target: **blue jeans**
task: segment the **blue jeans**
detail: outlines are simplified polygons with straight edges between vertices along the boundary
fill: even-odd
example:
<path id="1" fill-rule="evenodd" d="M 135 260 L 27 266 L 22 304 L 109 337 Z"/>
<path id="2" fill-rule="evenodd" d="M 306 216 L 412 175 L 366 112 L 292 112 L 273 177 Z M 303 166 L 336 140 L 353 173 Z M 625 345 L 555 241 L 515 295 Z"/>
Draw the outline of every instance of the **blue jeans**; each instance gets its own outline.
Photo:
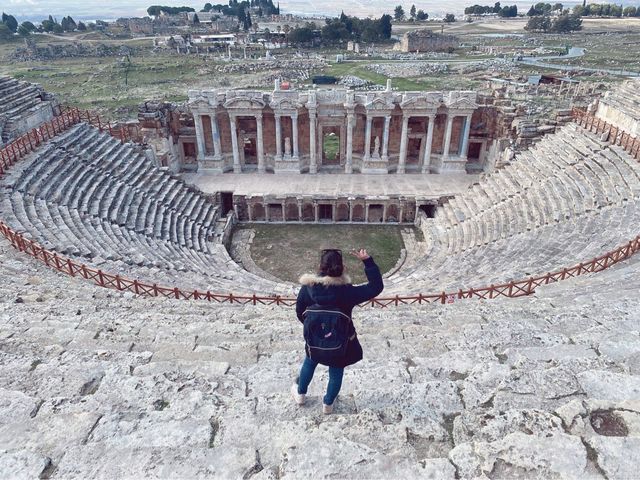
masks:
<path id="1" fill-rule="evenodd" d="M 329 367 L 329 380 L 326 394 L 323 399 L 323 403 L 326 405 L 332 405 L 338 395 L 341 388 L 344 370 L 344 368 Z M 308 387 L 311 382 L 318 363 L 308 357 L 306 357 L 300 371 L 300 374 L 298 384 L 298 394 L 306 394 Z"/>

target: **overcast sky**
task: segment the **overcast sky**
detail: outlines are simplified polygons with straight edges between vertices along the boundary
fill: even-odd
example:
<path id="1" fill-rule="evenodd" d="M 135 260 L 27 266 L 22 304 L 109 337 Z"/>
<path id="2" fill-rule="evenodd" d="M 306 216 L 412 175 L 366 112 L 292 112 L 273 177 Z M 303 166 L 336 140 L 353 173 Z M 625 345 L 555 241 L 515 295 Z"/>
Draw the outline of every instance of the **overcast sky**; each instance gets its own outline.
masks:
<path id="1" fill-rule="evenodd" d="M 179 6 L 185 5 L 200 10 L 207 1 L 175 0 L 109 0 L 105 1 L 87 0 L 0 0 L 1 9 L 16 16 L 19 21 L 28 20 L 39 21 L 51 14 L 59 18 L 70 15 L 76 19 L 113 19 L 125 16 L 145 16 L 148 5 L 157 4 Z M 384 13 L 392 13 L 395 5 L 402 4 L 407 14 L 413 2 L 417 8 L 425 10 L 430 16 L 442 16 L 448 12 L 459 14 L 463 12 L 464 7 L 475 3 L 484 4 L 493 4 L 493 1 L 463 0 L 428 0 L 424 1 L 398 0 L 360 0 L 354 1 L 280 0 L 281 12 L 286 13 L 313 15 L 338 15 L 343 9 L 347 14 L 361 16 L 379 16 Z M 504 5 L 516 3 L 520 10 L 527 10 L 534 1 L 518 1 L 502 1 Z M 636 5 L 639 0 L 624 0 L 614 2 L 629 5 Z M 578 0 L 561 2 L 568 7 L 582 2 Z M 223 1 L 210 0 L 213 4 Z"/>

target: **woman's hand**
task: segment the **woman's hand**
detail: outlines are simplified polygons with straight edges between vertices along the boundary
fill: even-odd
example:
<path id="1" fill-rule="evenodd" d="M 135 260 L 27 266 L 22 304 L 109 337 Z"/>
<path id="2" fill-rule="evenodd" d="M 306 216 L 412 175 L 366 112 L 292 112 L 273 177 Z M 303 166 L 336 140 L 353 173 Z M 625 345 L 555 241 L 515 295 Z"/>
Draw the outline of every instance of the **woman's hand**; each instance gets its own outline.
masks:
<path id="1" fill-rule="evenodd" d="M 366 259 L 370 258 L 369 254 L 367 253 L 366 249 L 361 249 L 357 250 L 353 250 L 350 254 L 362 261 L 366 260 Z"/>

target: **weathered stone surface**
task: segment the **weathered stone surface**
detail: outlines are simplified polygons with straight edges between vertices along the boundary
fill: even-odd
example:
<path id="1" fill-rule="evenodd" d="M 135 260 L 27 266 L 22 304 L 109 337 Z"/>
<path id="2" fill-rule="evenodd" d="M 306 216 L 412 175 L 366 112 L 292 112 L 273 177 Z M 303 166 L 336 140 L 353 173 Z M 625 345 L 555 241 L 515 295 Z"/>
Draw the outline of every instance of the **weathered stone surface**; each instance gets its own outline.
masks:
<path id="1" fill-rule="evenodd" d="M 539 410 L 514 410 L 498 411 L 491 409 L 477 409 L 464 412 L 454 419 L 453 438 L 456 445 L 469 442 L 494 442 L 500 440 L 509 434 L 519 432 L 529 435 L 535 435 L 542 437 L 558 433 L 564 433 L 561 420 L 551 413 Z"/>
<path id="2" fill-rule="evenodd" d="M 449 454 L 450 460 L 456 465 L 458 474 L 462 478 L 476 478 L 484 475 L 490 478 L 512 478 L 516 477 L 535 478 L 586 478 L 587 452 L 579 437 L 558 433 L 542 435 L 530 435 L 520 432 L 507 434 L 503 439 L 492 442 L 477 442 L 458 445 Z"/>
<path id="3" fill-rule="evenodd" d="M 621 437 L 606 437 L 596 436 L 588 439 L 587 443 L 595 452 L 597 459 L 597 463 L 602 472 L 610 479 L 632 479 L 638 477 L 637 457 L 629 452 L 640 452 L 640 438 L 636 437 L 631 438 Z"/>
<path id="4" fill-rule="evenodd" d="M 37 478 L 43 478 L 42 475 L 51 464 L 51 459 L 36 452 L 23 450 L 15 451 L 0 450 L 0 471 L 3 477 L 19 480 L 25 480 Z"/>
<path id="5" fill-rule="evenodd" d="M 606 371 L 588 371 L 577 375 L 578 382 L 589 398 L 598 399 L 606 399 L 618 401 L 636 399 L 640 397 L 640 376 L 636 376 Z"/>

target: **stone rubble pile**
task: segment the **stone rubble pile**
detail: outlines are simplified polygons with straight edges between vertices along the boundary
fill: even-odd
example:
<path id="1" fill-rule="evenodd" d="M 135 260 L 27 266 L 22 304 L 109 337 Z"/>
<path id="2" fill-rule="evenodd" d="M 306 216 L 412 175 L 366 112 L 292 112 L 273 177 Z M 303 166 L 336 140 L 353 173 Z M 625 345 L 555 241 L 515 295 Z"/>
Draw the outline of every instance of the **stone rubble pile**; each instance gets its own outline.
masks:
<path id="1" fill-rule="evenodd" d="M 422 62 L 418 63 L 397 63 L 375 64 L 368 65 L 366 68 L 378 74 L 381 74 L 391 78 L 401 78 L 414 77 L 426 75 L 433 75 L 444 74 L 449 71 L 449 67 L 447 64 L 439 63 L 427 63 Z"/>
<path id="2" fill-rule="evenodd" d="M 22 62 L 35 61 L 49 61 L 67 58 L 100 57 L 118 57 L 141 54 L 143 50 L 139 47 L 123 46 L 102 44 L 70 43 L 38 44 L 28 42 L 26 47 L 19 47 L 12 53 L 8 55 L 9 60 Z"/>
<path id="3" fill-rule="evenodd" d="M 215 66 L 215 70 L 220 73 L 227 74 L 247 74 L 268 71 L 276 71 L 280 70 L 300 73 L 301 72 L 306 72 L 307 78 L 310 71 L 322 69 L 327 65 L 324 60 L 316 58 L 309 58 L 307 59 L 277 59 L 253 61 L 244 60 Z"/>

